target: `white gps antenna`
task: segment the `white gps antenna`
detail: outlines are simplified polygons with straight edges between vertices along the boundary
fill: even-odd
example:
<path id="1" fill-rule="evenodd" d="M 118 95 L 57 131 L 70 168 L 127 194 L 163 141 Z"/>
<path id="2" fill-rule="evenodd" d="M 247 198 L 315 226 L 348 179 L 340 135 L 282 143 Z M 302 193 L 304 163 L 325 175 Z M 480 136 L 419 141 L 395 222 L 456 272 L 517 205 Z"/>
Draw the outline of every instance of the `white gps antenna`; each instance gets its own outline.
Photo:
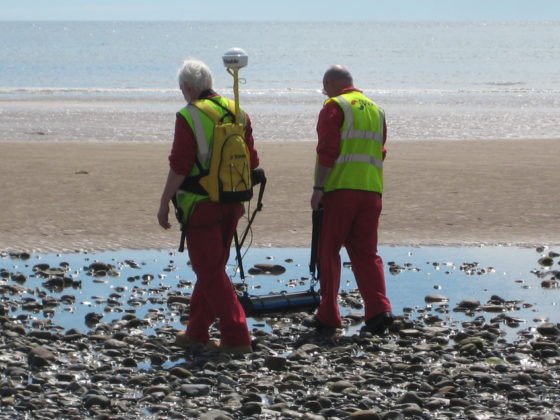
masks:
<path id="1" fill-rule="evenodd" d="M 224 66 L 227 68 L 227 72 L 233 76 L 234 80 L 234 84 L 233 89 L 234 89 L 235 111 L 235 116 L 236 122 L 240 122 L 239 92 L 239 79 L 238 75 L 239 69 L 240 69 L 248 65 L 248 56 L 243 49 L 239 48 L 231 48 L 222 57 Z"/>

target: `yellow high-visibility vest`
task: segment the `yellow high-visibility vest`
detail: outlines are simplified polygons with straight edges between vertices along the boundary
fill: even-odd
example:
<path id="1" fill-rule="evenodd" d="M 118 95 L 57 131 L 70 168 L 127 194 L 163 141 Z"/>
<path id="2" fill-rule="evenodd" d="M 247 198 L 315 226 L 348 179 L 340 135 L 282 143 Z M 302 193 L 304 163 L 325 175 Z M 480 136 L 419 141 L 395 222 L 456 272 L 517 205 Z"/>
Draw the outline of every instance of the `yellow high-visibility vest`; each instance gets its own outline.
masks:
<path id="1" fill-rule="evenodd" d="M 335 101 L 344 112 L 344 121 L 340 131 L 341 135 L 340 153 L 331 170 L 324 186 L 325 192 L 341 189 L 351 189 L 383 193 L 383 138 L 384 112 L 372 101 L 360 92 L 352 91 L 330 99 L 325 102 Z"/>

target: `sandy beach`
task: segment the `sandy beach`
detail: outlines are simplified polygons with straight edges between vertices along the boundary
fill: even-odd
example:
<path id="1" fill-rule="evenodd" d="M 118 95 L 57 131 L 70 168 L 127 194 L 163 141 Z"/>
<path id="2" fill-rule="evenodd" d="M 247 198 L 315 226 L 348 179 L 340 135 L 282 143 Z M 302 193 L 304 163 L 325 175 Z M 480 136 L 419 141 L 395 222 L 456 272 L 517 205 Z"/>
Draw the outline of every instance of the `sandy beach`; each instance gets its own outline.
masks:
<path id="1" fill-rule="evenodd" d="M 557 193 L 557 161 L 560 154 L 560 141 L 554 140 L 510 141 L 396 141 L 389 144 L 389 154 L 385 164 L 386 187 L 380 231 L 380 245 L 440 246 L 468 246 L 484 244 L 502 244 L 526 246 L 560 244 L 560 198 Z M 2 142 L 0 157 L 0 251 L 62 252 L 128 249 L 171 249 L 177 246 L 179 235 L 177 228 L 165 231 L 158 226 L 155 215 L 168 168 L 169 143 L 116 143 Z M 253 225 L 252 247 L 309 247 L 311 228 L 310 200 L 315 142 L 265 143 L 256 144 L 268 179 L 264 200 L 264 209 L 257 216 Z"/>

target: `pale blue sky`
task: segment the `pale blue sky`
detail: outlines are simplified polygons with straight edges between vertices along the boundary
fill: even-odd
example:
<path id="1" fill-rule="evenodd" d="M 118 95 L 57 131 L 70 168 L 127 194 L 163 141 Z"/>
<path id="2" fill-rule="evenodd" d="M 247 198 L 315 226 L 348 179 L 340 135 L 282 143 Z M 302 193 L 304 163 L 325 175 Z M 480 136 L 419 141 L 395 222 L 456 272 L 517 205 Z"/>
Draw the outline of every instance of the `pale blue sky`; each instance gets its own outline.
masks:
<path id="1" fill-rule="evenodd" d="M 297 20 L 310 21 L 341 20 L 345 21 L 366 20 L 526 20 L 545 19 L 556 20 L 560 19 L 560 0 L 361 0 L 204 0 L 0 0 L 0 20 L 210 20 L 214 21 L 229 20 Z"/>

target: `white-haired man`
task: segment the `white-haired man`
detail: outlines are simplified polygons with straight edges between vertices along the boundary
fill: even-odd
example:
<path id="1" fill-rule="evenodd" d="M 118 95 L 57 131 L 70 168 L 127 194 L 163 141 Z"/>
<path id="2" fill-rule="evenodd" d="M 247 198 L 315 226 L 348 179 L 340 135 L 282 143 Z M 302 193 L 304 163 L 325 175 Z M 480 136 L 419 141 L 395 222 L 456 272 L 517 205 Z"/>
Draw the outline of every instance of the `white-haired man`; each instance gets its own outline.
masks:
<path id="1" fill-rule="evenodd" d="M 243 213 L 243 206 L 239 203 L 220 204 L 210 201 L 204 190 L 199 188 L 184 192 L 181 202 L 189 204 L 183 211 L 190 215 L 184 226 L 188 252 L 192 267 L 197 277 L 191 299 L 188 326 L 186 330 L 177 334 L 175 344 L 183 348 L 207 346 L 217 346 L 209 337 L 209 328 L 218 318 L 221 340 L 217 350 L 233 353 L 251 353 L 251 338 L 247 326 L 245 314 L 225 269 L 234 233 L 239 219 Z M 219 96 L 212 88 L 212 75 L 207 65 L 198 60 L 186 60 L 178 72 L 179 86 L 188 104 L 177 113 L 173 146 L 169 157 L 170 167 L 168 177 L 163 191 L 157 216 L 159 224 L 165 229 L 169 229 L 169 204 L 186 179 L 196 179 L 202 169 L 208 169 L 209 163 L 201 161 L 196 139 L 197 125 L 202 126 L 208 149 L 212 148 L 214 121 L 196 107 L 187 105 L 195 101 L 203 101 L 223 116 L 227 116 L 229 99 Z M 260 161 L 254 146 L 251 124 L 248 114 L 242 113 L 245 131 L 245 139 L 250 153 L 251 169 L 256 168 Z"/>

